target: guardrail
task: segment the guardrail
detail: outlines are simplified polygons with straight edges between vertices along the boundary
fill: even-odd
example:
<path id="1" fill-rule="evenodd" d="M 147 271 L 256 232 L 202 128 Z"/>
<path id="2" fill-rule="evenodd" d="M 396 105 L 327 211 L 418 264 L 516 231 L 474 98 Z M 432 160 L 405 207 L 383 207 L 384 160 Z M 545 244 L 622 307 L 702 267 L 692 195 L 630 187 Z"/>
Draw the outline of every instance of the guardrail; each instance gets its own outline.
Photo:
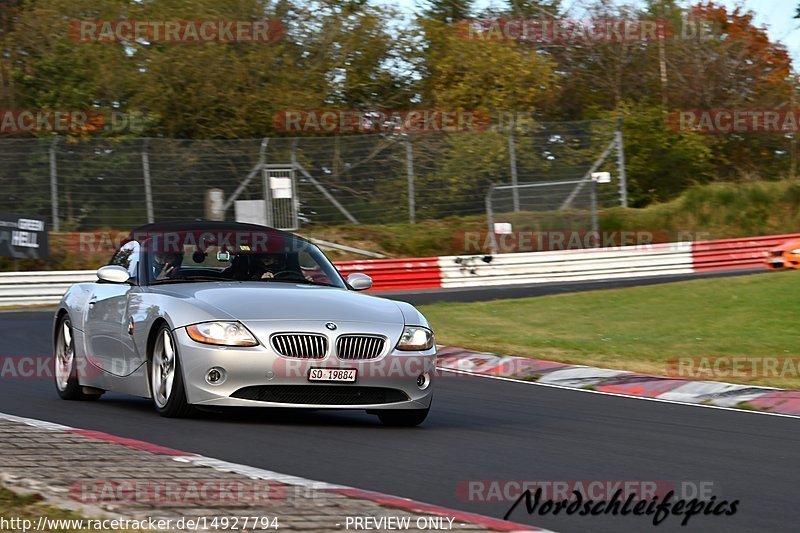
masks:
<path id="1" fill-rule="evenodd" d="M 706 271 L 736 269 L 763 266 L 764 257 L 766 251 L 788 240 L 800 238 L 800 234 L 788 234 L 784 235 L 755 237 L 741 239 L 729 239 L 710 241 L 700 241 L 693 244 L 693 269 L 699 272 Z"/>
<path id="2" fill-rule="evenodd" d="M 352 261 L 336 262 L 337 266 L 344 276 L 354 272 L 364 272 L 374 279 L 373 291 L 409 290 L 593 280 L 683 274 L 716 270 L 738 269 L 762 266 L 767 250 L 789 239 L 800 238 L 800 234 L 784 235 L 686 243 L 677 243 L 551 252 L 514 253 L 489 256 L 482 255 Z M 0 306 L 46 304 L 56 304 L 70 285 L 81 282 L 90 282 L 96 279 L 95 271 L 42 271 L 38 272 L 0 273 Z"/>
<path id="3" fill-rule="evenodd" d="M 692 273 L 691 243 L 652 244 L 646 247 L 630 246 L 611 249 L 595 249 L 504 254 L 493 256 L 482 256 L 464 257 L 454 256 L 439 258 L 442 272 L 442 287 L 465 287 L 594 280 Z"/>
<path id="4" fill-rule="evenodd" d="M 373 280 L 373 286 L 375 290 L 393 290 L 416 289 L 437 288 L 441 287 L 441 277 L 440 258 L 434 257 L 424 258 L 390 259 L 380 260 L 346 261 L 336 262 L 336 266 L 345 277 L 351 273 L 358 272 L 369 275 Z"/>
<path id="5" fill-rule="evenodd" d="M 21 305 L 50 304 L 58 303 L 62 296 L 71 285 L 82 282 L 90 282 L 97 279 L 95 271 L 47 271 L 0 273 L 0 306 Z"/>

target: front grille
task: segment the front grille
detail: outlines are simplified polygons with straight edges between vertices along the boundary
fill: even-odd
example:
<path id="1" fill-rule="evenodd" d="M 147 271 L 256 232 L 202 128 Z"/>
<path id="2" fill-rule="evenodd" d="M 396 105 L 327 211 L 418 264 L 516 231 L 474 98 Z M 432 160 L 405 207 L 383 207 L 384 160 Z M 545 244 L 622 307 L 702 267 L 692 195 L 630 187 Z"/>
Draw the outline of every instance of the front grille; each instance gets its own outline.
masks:
<path id="1" fill-rule="evenodd" d="M 325 357 L 327 350 L 327 339 L 324 335 L 314 334 L 290 334 L 277 334 L 272 337 L 271 342 L 274 350 L 283 356 L 306 359 L 321 359 Z"/>
<path id="2" fill-rule="evenodd" d="M 779 257 L 783 255 L 783 251 L 772 251 L 771 254 L 773 256 Z"/>
<path id="3" fill-rule="evenodd" d="M 231 397 L 256 401 L 293 404 L 338 405 L 364 405 L 383 404 L 401 402 L 409 400 L 408 395 L 399 390 L 386 388 L 336 385 L 261 385 L 241 388 L 232 394 Z"/>
<path id="4" fill-rule="evenodd" d="M 337 355 L 340 359 L 351 360 L 355 360 L 372 359 L 376 358 L 383 352 L 386 341 L 383 337 L 367 335 L 342 335 L 337 340 L 336 347 Z"/>

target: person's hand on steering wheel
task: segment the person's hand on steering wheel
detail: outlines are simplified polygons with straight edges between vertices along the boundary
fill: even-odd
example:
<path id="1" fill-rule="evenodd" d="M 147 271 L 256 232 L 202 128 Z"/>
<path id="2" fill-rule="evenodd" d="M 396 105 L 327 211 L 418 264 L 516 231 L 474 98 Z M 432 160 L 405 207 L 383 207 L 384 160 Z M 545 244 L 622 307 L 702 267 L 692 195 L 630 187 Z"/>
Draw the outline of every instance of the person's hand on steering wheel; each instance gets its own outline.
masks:
<path id="1" fill-rule="evenodd" d="M 299 281 L 305 279 L 302 273 L 298 272 L 294 270 L 283 270 L 275 273 L 272 277 L 276 279 L 293 280 L 293 279 Z"/>

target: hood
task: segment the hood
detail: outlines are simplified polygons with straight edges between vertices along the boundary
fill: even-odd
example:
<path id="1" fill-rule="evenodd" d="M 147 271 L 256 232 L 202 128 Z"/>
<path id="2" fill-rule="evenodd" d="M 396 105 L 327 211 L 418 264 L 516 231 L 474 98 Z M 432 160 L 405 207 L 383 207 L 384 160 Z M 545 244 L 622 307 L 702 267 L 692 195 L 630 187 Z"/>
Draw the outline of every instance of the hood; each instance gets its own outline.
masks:
<path id="1" fill-rule="evenodd" d="M 800 247 L 800 240 L 795 239 L 786 241 L 770 249 L 770 251 L 786 251 L 795 249 Z"/>
<path id="2" fill-rule="evenodd" d="M 215 282 L 211 283 L 193 282 L 148 287 L 152 292 L 183 299 L 194 299 L 206 309 L 214 308 L 220 311 L 219 319 L 232 318 L 243 321 L 264 320 L 328 320 L 374 322 L 403 324 L 403 314 L 397 304 L 389 300 L 370 296 L 343 289 L 279 282 Z"/>

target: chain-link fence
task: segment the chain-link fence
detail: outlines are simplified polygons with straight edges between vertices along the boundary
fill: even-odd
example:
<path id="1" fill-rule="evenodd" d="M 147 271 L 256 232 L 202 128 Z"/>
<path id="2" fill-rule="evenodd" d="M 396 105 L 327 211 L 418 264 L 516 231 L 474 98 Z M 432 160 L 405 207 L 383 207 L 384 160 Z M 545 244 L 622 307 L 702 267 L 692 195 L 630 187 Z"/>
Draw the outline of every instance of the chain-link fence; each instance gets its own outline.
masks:
<path id="1" fill-rule="evenodd" d="M 614 120 L 561 123 L 539 123 L 519 115 L 511 119 L 495 121 L 489 130 L 462 133 L 384 134 L 231 140 L 208 140 L 77 138 L 0 139 L 0 210 L 45 217 L 56 231 L 130 227 L 150 221 L 203 218 L 208 215 L 208 190 L 221 189 L 224 219 L 235 219 L 235 201 L 270 199 L 268 169 L 291 169 L 299 226 L 340 224 L 407 222 L 458 215 L 484 215 L 486 193 L 493 184 L 581 179 L 620 133 Z M 600 207 L 624 203 L 624 187 L 602 187 L 597 195 Z M 615 158 L 606 158 L 603 169 L 617 169 Z"/>
<path id="2" fill-rule="evenodd" d="M 627 188 L 625 175 L 624 144 L 619 124 L 614 132 L 597 128 L 589 135 L 580 129 L 572 130 L 561 123 L 556 126 L 543 124 L 539 129 L 539 144 L 532 144 L 531 151 L 544 151 L 551 160 L 561 162 L 549 169 L 548 176 L 559 179 L 544 182 L 540 175 L 526 175 L 527 180 L 520 182 L 516 172 L 512 172 L 512 183 L 492 185 L 486 195 L 487 238 L 482 249 L 494 253 L 510 248 L 499 244 L 512 243 L 509 251 L 519 251 L 522 247 L 521 238 L 534 237 L 540 241 L 543 237 L 561 239 L 569 235 L 596 235 L 598 231 L 598 213 L 600 208 L 618 205 L 627 206 Z M 529 243 L 533 250 L 540 250 L 555 243 Z M 591 148 L 602 142 L 606 143 L 601 152 L 592 154 Z M 574 152 L 583 155 L 576 160 L 573 156 Z M 594 161 L 586 161 L 587 156 L 595 156 Z M 524 138 L 523 142 L 530 142 L 531 138 Z M 597 246 L 591 243 L 581 247 Z"/>
<path id="3" fill-rule="evenodd" d="M 519 236 L 543 238 L 579 232 L 598 232 L 599 183 L 595 180 L 578 179 L 531 183 L 516 185 L 496 185 L 491 187 L 486 199 L 487 219 L 487 237 L 484 241 L 484 250 L 493 254 L 503 251 L 542 251 L 547 244 L 528 243 L 532 250 L 524 250 Z"/>

